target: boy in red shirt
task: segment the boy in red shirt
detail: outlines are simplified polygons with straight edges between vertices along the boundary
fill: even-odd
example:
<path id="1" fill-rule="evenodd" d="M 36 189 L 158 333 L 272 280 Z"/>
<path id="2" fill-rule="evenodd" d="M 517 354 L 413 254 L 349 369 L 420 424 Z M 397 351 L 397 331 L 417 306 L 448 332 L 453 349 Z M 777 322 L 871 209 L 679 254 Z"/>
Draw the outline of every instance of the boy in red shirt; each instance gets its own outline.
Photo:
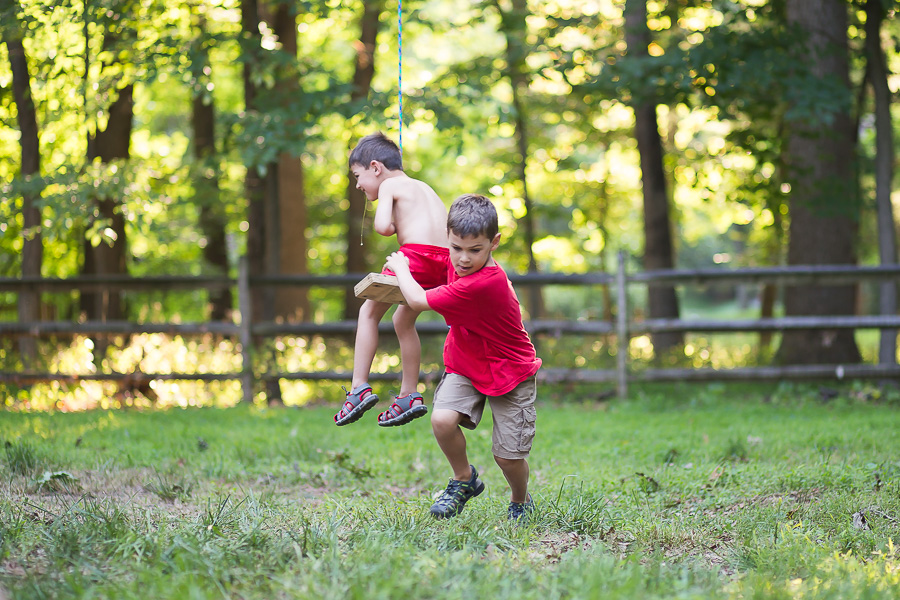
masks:
<path id="1" fill-rule="evenodd" d="M 411 277 L 407 258 L 399 250 L 388 257 L 386 266 L 396 273 L 400 287 L 410 307 L 417 311 L 434 310 L 443 316 L 450 328 L 444 347 L 445 373 L 435 392 L 432 419 L 433 432 L 453 471 L 453 476 L 442 495 L 430 509 L 437 518 L 448 518 L 460 513 L 468 500 L 480 494 L 485 486 L 467 457 L 465 436 L 460 427 L 474 429 L 481 420 L 486 399 L 490 401 L 494 421 L 492 452 L 511 489 L 508 517 L 517 522 L 533 505 L 528 489 L 529 468 L 527 460 L 535 433 L 536 374 L 541 363 L 523 325 L 518 299 L 506 274 L 491 256 L 500 241 L 497 212 L 490 200 L 481 195 L 467 194 L 456 199 L 450 209 L 447 222 L 451 267 L 449 283 L 426 291 Z"/>
<path id="2" fill-rule="evenodd" d="M 365 193 L 367 200 L 378 200 L 374 221 L 374 230 L 384 236 L 396 235 L 402 251 L 411 259 L 410 270 L 417 281 L 426 289 L 445 284 L 447 280 L 448 258 L 446 224 L 447 208 L 432 188 L 422 181 L 409 177 L 403 170 L 401 153 L 397 145 L 382 133 L 375 133 L 363 138 L 349 155 L 349 167 L 356 181 L 356 187 Z M 341 426 L 354 422 L 379 401 L 367 382 L 378 343 L 378 323 L 392 305 L 367 299 L 359 310 L 351 385 L 342 408 L 334 417 L 335 424 Z M 382 426 L 402 425 L 427 413 L 422 395 L 417 392 L 421 357 L 421 344 L 414 324 L 420 312 L 408 306 L 399 305 L 392 318 L 400 346 L 402 370 L 401 389 L 389 408 L 378 416 L 378 424 Z"/>

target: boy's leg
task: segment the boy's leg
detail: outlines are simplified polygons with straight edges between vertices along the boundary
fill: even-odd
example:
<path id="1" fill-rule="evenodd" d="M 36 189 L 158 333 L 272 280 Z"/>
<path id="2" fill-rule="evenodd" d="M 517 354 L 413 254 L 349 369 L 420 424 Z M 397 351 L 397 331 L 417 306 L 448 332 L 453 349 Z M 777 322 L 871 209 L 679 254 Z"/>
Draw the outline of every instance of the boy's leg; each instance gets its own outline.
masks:
<path id="1" fill-rule="evenodd" d="M 499 457 L 495 455 L 494 457 L 495 461 L 501 469 L 511 489 L 511 502 L 518 503 L 525 503 L 528 498 L 528 491 L 529 467 L 526 459 L 508 459 Z"/>
<path id="2" fill-rule="evenodd" d="M 457 411 L 449 409 L 436 409 L 432 415 L 432 423 L 435 437 L 453 469 L 454 477 L 450 480 L 446 489 L 431 507 L 430 512 L 435 518 L 449 518 L 459 514 L 469 500 L 481 494 L 485 488 L 484 483 L 480 480 L 476 469 L 468 463 L 466 452 L 466 439 L 460 428 L 460 424 L 465 416 Z"/>
<path id="3" fill-rule="evenodd" d="M 448 409 L 434 409 L 431 419 L 434 436 L 438 444 L 448 461 L 454 474 L 454 479 L 461 481 L 468 481 L 472 474 L 470 464 L 467 457 L 466 444 L 466 438 L 460 427 L 464 414 Z"/>
<path id="4" fill-rule="evenodd" d="M 360 308 L 355 346 L 354 364 L 351 387 L 347 393 L 345 401 L 341 409 L 334 417 L 335 425 L 342 426 L 355 422 L 378 402 L 378 396 L 374 394 L 368 383 L 368 379 L 378 342 L 378 323 L 390 306 L 390 304 L 366 300 Z"/>
<path id="5" fill-rule="evenodd" d="M 536 430 L 536 414 L 535 404 L 537 389 L 536 378 L 532 377 L 517 385 L 514 389 L 499 397 L 490 398 L 494 423 L 492 452 L 510 487 L 511 493 L 511 512 L 515 504 L 521 510 L 524 505 L 531 505 L 528 492 L 529 466 L 527 460 L 531 450 Z M 515 518 L 512 511 L 510 516 L 517 520 L 521 513 L 517 511 Z"/>
<path id="6" fill-rule="evenodd" d="M 421 343 L 415 327 L 416 320 L 420 313 L 405 305 L 399 305 L 393 316 L 393 323 L 400 347 L 402 375 L 399 397 L 404 397 L 410 394 L 416 393 L 419 380 L 421 357 Z M 417 398 L 413 405 L 424 404 L 421 400 Z"/>
<path id="7" fill-rule="evenodd" d="M 367 383 L 378 344 L 378 325 L 381 319 L 388 310 L 392 304 L 366 300 L 361 307 L 359 313 L 354 352 L 353 374 L 351 384 L 351 390 L 362 384 Z"/>

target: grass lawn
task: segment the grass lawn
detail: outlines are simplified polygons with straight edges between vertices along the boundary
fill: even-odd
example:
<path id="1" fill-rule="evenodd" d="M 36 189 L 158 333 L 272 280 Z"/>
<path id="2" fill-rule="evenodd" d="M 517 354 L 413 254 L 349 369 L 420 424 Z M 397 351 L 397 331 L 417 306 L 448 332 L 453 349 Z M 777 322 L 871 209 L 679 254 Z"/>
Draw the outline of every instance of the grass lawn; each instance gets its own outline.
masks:
<path id="1" fill-rule="evenodd" d="M 0 598 L 248 598 L 384 599 L 393 598 L 525 599 L 582 598 L 897 598 L 900 579 L 900 401 L 895 395 L 879 398 L 860 385 L 822 392 L 817 386 L 676 385 L 635 388 L 629 401 L 600 401 L 590 387 L 541 391 L 537 437 L 530 462 L 536 511 L 528 523 L 515 528 L 506 521 L 508 489 L 490 454 L 490 420 L 468 435 L 470 456 L 488 487 L 458 518 L 436 522 L 427 511 L 450 475 L 425 418 L 401 428 L 377 428 L 374 412 L 344 429 L 330 423 L 335 407 L 132 410 L 55 413 L 0 413 Z"/>

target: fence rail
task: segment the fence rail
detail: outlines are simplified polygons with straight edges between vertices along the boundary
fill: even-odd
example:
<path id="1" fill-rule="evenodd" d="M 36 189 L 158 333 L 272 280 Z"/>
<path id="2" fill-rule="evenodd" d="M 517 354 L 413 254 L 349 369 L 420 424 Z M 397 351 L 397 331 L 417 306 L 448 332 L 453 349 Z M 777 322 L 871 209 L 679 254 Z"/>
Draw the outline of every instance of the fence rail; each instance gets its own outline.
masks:
<path id="1" fill-rule="evenodd" d="M 654 381 L 717 381 L 740 380 L 888 378 L 900 379 L 900 366 L 894 364 L 766 366 L 725 369 L 701 368 L 644 369 L 638 364 L 629 364 L 628 351 L 631 336 L 664 332 L 764 332 L 817 329 L 900 329 L 900 315 L 846 315 L 725 320 L 695 319 L 636 319 L 629 316 L 627 287 L 631 285 L 667 284 L 671 285 L 756 284 L 771 282 L 786 285 L 808 284 L 823 285 L 900 280 L 900 266 L 859 266 L 841 265 L 776 267 L 741 269 L 662 270 L 626 273 L 624 255 L 620 253 L 616 273 L 509 275 L 515 286 L 554 285 L 592 286 L 603 285 L 615 287 L 616 313 L 612 320 L 532 320 L 525 324 L 531 335 L 614 335 L 618 344 L 615 369 L 565 368 L 542 368 L 538 380 L 549 383 L 570 382 L 615 383 L 619 397 L 626 396 L 629 382 Z M 189 380 L 208 381 L 241 380 L 244 399 L 251 400 L 254 379 L 327 380 L 348 378 L 348 373 L 332 371 L 277 373 L 254 372 L 251 351 L 253 338 L 289 335 L 350 335 L 356 330 L 356 321 L 283 323 L 273 321 L 254 323 L 242 318 L 238 322 L 168 323 L 139 323 L 124 321 L 84 321 L 0 322 L 0 336 L 134 335 L 148 332 L 186 336 L 208 334 L 236 337 L 240 342 L 243 369 L 233 373 L 124 373 L 74 374 L 23 372 L 0 372 L 0 381 L 22 385 L 51 380 L 70 382 L 97 380 Z M 251 276 L 243 260 L 237 278 L 206 276 L 159 276 L 139 278 L 124 276 L 98 276 L 61 279 L 45 278 L 0 278 L 0 292 L 37 292 L 217 289 L 238 287 L 239 315 L 250 315 L 251 289 L 270 286 L 353 287 L 365 274 Z M 446 334 L 446 324 L 428 321 L 415 325 L 421 335 Z M 394 380 L 399 376 L 394 373 L 373 373 L 371 380 Z M 426 382 L 436 379 L 440 374 L 425 371 L 422 376 Z M 391 323 L 381 323 L 379 331 L 392 332 Z"/>

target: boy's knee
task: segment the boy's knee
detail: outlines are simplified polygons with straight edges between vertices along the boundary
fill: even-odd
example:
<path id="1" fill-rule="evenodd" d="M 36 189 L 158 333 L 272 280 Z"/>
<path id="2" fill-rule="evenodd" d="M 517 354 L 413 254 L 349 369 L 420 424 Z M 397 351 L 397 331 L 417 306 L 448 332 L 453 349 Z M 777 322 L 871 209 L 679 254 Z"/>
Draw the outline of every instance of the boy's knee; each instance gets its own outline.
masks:
<path id="1" fill-rule="evenodd" d="M 410 329 L 415 327 L 415 322 L 419 313 L 408 308 L 409 307 L 400 306 L 394 313 L 392 317 L 392 322 L 396 329 Z"/>
<path id="2" fill-rule="evenodd" d="M 525 460 L 526 459 L 510 459 L 504 458 L 494 455 L 494 459 L 496 463 L 503 471 L 512 470 L 516 469 L 521 467 Z"/>
<path id="3" fill-rule="evenodd" d="M 431 418 L 432 428 L 436 433 L 454 429 L 454 428 L 458 427 L 461 420 L 461 415 L 455 411 L 444 409 L 436 409 L 432 411 Z"/>
<path id="4" fill-rule="evenodd" d="M 359 313 L 359 319 L 368 319 L 380 321 L 381 317 L 386 313 L 389 306 L 369 299 L 367 299 L 360 308 Z"/>
<path id="5" fill-rule="evenodd" d="M 360 318 L 367 317 L 371 317 L 374 313 L 375 303 L 371 300 L 365 300 L 361 306 L 358 313 Z"/>

